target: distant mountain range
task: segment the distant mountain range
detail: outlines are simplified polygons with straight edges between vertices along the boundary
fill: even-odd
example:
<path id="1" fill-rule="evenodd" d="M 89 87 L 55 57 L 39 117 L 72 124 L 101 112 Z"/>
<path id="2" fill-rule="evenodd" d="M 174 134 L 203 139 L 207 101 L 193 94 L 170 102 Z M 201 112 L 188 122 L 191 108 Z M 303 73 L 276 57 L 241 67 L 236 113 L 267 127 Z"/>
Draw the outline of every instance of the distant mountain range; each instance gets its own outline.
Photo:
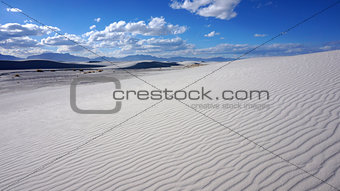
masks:
<path id="1" fill-rule="evenodd" d="M 18 61 L 0 60 L 0 70 L 11 70 L 30 69 L 67 69 L 86 68 L 96 68 L 105 67 L 105 65 L 92 64 L 74 63 L 63 63 L 54 61 L 44 60 L 30 60 Z"/>
<path id="2" fill-rule="evenodd" d="M 80 62 L 89 61 L 92 60 L 86 57 L 81 57 L 72 55 L 67 53 L 63 54 L 57 53 L 43 53 L 43 54 L 31 56 L 27 57 L 27 60 L 44 60 L 57 61 L 74 62 Z"/>
<path id="3" fill-rule="evenodd" d="M 203 61 L 207 62 L 212 61 L 228 61 L 233 60 L 232 58 L 216 57 L 210 58 L 206 58 L 188 57 L 173 57 L 167 58 L 157 57 L 149 55 L 132 55 L 128 56 L 119 58 L 113 57 L 104 57 L 105 60 L 114 61 L 139 61 L 143 60 L 162 61 L 169 61 L 173 62 L 186 61 Z M 97 57 L 99 58 L 95 58 L 94 60 L 103 61 L 103 57 Z"/>
<path id="4" fill-rule="evenodd" d="M 4 55 L 0 54 L 0 60 L 14 61 L 15 60 L 22 60 L 24 59 L 20 58 L 8 55 Z"/>
<path id="5" fill-rule="evenodd" d="M 61 54 L 63 53 L 42 53 L 44 54 L 30 56 L 25 59 L 7 55 L 1 55 L 0 53 L 0 60 L 12 60 L 10 61 L 17 60 L 48 60 L 52 61 L 73 62 L 83 62 L 104 61 L 139 61 L 143 60 L 162 61 L 170 61 L 174 62 L 185 61 L 203 61 L 207 62 L 212 61 L 228 61 L 233 60 L 232 58 L 216 57 L 212 58 L 208 58 L 186 57 L 177 57 L 165 58 L 157 57 L 149 55 L 132 55 L 124 57 L 116 58 L 118 57 L 99 57 L 92 59 L 85 57 L 75 56 L 67 53 Z"/>

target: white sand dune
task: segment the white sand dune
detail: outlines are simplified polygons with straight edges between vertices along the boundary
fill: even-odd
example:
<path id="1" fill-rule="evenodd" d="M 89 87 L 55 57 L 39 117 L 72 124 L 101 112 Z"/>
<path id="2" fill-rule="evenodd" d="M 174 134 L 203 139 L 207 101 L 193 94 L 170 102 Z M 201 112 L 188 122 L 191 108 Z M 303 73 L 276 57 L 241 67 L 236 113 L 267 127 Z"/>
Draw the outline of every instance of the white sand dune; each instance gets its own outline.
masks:
<path id="1" fill-rule="evenodd" d="M 248 59 L 235 62 L 200 81 L 187 89 L 199 89 L 203 86 L 214 91 L 213 97 L 223 90 L 269 90 L 270 100 L 245 100 L 242 104 L 266 105 L 265 109 L 243 108 L 231 109 L 197 108 L 197 104 L 210 103 L 216 104 L 241 103 L 237 101 L 213 100 L 183 101 L 187 105 L 196 107 L 196 111 L 177 101 L 164 101 L 136 116 L 135 115 L 159 101 L 139 101 L 135 99 L 124 101 L 122 110 L 118 113 L 110 115 L 83 115 L 72 112 L 69 102 L 69 86 L 48 87 L 8 93 L 0 95 L 0 189 L 7 190 L 300 190 L 336 190 L 340 188 L 340 50 L 320 53 L 295 56 Z M 161 89 L 180 89 L 220 67 L 226 63 L 217 63 L 179 70 L 171 70 L 153 75 L 142 76 L 143 79 Z M 112 84 L 82 85 L 79 104 L 85 107 L 97 106 L 101 107 L 112 106 L 111 92 Z M 123 89 L 145 89 L 150 90 L 154 88 L 135 78 L 121 81 Z"/>

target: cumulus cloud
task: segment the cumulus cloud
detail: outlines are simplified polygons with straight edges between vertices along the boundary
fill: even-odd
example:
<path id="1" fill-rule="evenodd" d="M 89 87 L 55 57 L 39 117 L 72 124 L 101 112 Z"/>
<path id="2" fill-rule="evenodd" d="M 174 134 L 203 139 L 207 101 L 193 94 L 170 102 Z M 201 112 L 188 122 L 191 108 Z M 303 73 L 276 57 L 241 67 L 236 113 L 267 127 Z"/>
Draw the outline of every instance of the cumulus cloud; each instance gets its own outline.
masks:
<path id="1" fill-rule="evenodd" d="M 171 51 L 184 49 L 190 46 L 182 39 L 178 37 L 172 38 L 154 38 L 158 36 L 175 35 L 184 33 L 188 28 L 185 26 L 174 25 L 166 22 L 163 17 L 155 17 L 151 18 L 149 22 L 142 21 L 132 22 L 120 21 L 112 23 L 103 30 L 99 31 L 90 31 L 82 35 L 83 38 L 87 40 L 87 44 L 94 48 L 105 49 L 115 49 L 117 54 L 123 54 L 148 53 L 164 51 Z M 149 36 L 152 36 L 152 38 L 144 38 Z M 145 37 L 141 39 L 140 35 Z"/>
<path id="2" fill-rule="evenodd" d="M 9 12 L 21 12 L 23 11 L 17 8 L 7 8 L 6 10 Z"/>
<path id="3" fill-rule="evenodd" d="M 16 37 L 14 38 L 8 39 L 1 41 L 0 42 L 0 46 L 7 49 L 20 48 L 36 47 L 39 46 L 39 42 L 36 40 L 29 37 Z"/>
<path id="4" fill-rule="evenodd" d="M 336 50 L 340 49 L 340 41 L 334 41 L 332 42 L 328 42 L 324 44 L 324 45 L 319 48 L 319 49 L 323 51 L 332 50 Z"/>
<path id="5" fill-rule="evenodd" d="M 167 23 L 163 17 L 157 17 L 153 18 L 147 23 L 144 21 L 132 22 L 120 21 L 112 23 L 103 30 L 99 31 L 91 31 L 84 34 L 83 37 L 87 39 L 89 44 L 97 48 L 122 47 L 120 48 L 129 49 L 136 48 L 136 45 L 139 40 L 135 35 L 150 36 L 157 36 L 174 35 L 183 33 L 188 29 L 184 26 L 175 25 Z"/>
<path id="6" fill-rule="evenodd" d="M 124 41 L 126 42 L 132 38 L 132 36 L 126 33 L 122 32 L 110 32 L 106 30 L 102 30 L 104 31 L 91 31 L 84 34 L 83 37 L 87 38 L 88 42 L 92 44 L 96 43 L 100 43 L 101 45 L 101 47 L 103 47 L 107 45 L 113 46 L 117 46 L 119 42 Z"/>
<path id="7" fill-rule="evenodd" d="M 219 19 L 228 20 L 232 19 L 232 18 L 236 17 L 237 13 L 234 11 L 235 7 L 239 4 L 241 0 L 185 0 L 180 2 L 177 0 L 172 0 L 170 7 L 174 9 L 184 9 L 201 16 L 206 17 L 214 17 Z"/>
<path id="8" fill-rule="evenodd" d="M 209 33 L 204 35 L 206 37 L 213 37 L 217 35 L 220 35 L 220 33 L 213 31 Z"/>
<path id="9" fill-rule="evenodd" d="M 268 6 L 273 5 L 273 2 L 271 1 L 267 1 L 269 2 L 260 2 L 256 7 L 256 8 L 260 8 Z"/>
<path id="10" fill-rule="evenodd" d="M 41 44 L 46 45 L 54 46 L 55 45 L 75 45 L 74 41 L 75 42 L 80 44 L 81 43 L 85 43 L 85 41 L 80 37 L 76 35 L 72 34 L 67 34 L 67 33 L 63 35 L 57 35 L 50 37 L 45 38 L 41 40 Z M 71 40 L 73 41 L 70 41 Z"/>
<path id="11" fill-rule="evenodd" d="M 77 35 L 73 34 L 67 34 L 67 33 L 63 35 L 57 35 L 49 37 L 42 39 L 40 44 L 46 46 L 50 46 L 57 47 L 58 52 L 76 52 L 85 51 L 83 47 L 82 46 L 85 46 L 90 49 L 92 48 L 87 46 L 89 46 L 86 40 Z M 81 46 L 79 46 L 80 43 Z"/>
<path id="12" fill-rule="evenodd" d="M 155 38 L 155 37 L 144 39 L 140 39 L 125 33 L 117 32 L 106 34 L 100 32 L 95 34 L 96 36 L 91 35 L 88 42 L 91 46 L 95 48 L 120 49 L 116 54 L 129 54 L 150 53 L 154 53 L 167 51 L 184 50 L 193 46 L 185 42 L 182 38 L 178 37 L 168 39 L 160 38 Z"/>
<path id="13" fill-rule="evenodd" d="M 94 21 L 98 23 L 101 21 L 101 18 L 95 18 Z"/>
<path id="14" fill-rule="evenodd" d="M 96 25 L 93 25 L 88 28 L 91 30 L 92 30 L 96 28 Z"/>
<path id="15" fill-rule="evenodd" d="M 64 35 L 56 35 L 52 36 L 42 39 L 41 40 L 40 44 L 44 46 L 57 47 L 57 52 L 67 53 L 84 52 L 85 52 L 84 46 L 85 47 L 89 49 L 93 49 L 94 48 L 90 46 L 86 40 L 79 36 L 74 34 L 69 34 L 65 33 Z"/>
<path id="16" fill-rule="evenodd" d="M 254 34 L 254 37 L 266 37 L 268 35 L 266 34 Z"/>
<path id="17" fill-rule="evenodd" d="M 73 53 L 86 52 L 84 48 L 82 46 L 74 45 L 72 46 L 58 46 L 57 52 L 62 53 Z M 92 54 L 89 56 L 93 56 Z M 91 50 L 91 47 L 87 47 L 90 48 Z"/>
<path id="18" fill-rule="evenodd" d="M 104 29 L 105 30 L 100 33 L 110 34 L 111 33 L 130 33 L 134 35 L 139 34 L 139 35 L 150 36 L 154 36 L 169 35 L 174 34 L 172 35 L 180 34 L 184 33 L 187 29 L 187 27 L 183 26 L 175 25 L 167 23 L 163 17 L 153 17 L 149 23 L 144 22 L 146 21 L 133 22 L 129 22 L 121 21 L 112 23 Z M 93 33 L 94 36 L 97 33 Z"/>
<path id="19" fill-rule="evenodd" d="M 99 40 L 97 45 L 91 44 L 91 48 L 105 48 L 110 53 L 115 53 L 110 56 L 138 54 L 149 54 L 157 56 L 193 56 L 197 55 L 201 57 L 212 57 L 216 56 L 231 57 L 236 57 L 255 48 L 258 45 L 244 44 L 232 44 L 224 43 L 216 46 L 198 49 L 192 44 L 187 43 L 186 41 L 179 37 L 171 38 L 158 38 L 154 37 L 145 39 L 139 39 L 133 36 L 126 35 L 126 33 L 118 34 L 112 33 L 113 38 L 106 40 Z M 326 46 L 315 47 L 307 46 L 297 43 L 272 44 L 263 46 L 250 54 L 246 57 L 292 55 L 316 52 L 323 50 L 329 50 L 340 49 L 339 43 L 335 43 L 333 42 L 331 46 L 329 42 Z M 103 36 L 106 38 L 109 36 Z"/>
<path id="20" fill-rule="evenodd" d="M 177 52 L 181 52 L 181 53 L 185 52 L 189 49 L 192 49 L 194 46 L 185 42 L 184 40 L 179 37 L 167 39 L 161 38 L 153 38 L 155 37 L 147 39 L 142 39 L 138 40 L 134 43 L 130 44 L 126 44 L 120 47 L 120 49 L 114 52 L 117 55 L 142 54 L 163 55 L 167 55 L 171 54 L 172 56 L 177 55 Z"/>
<path id="21" fill-rule="evenodd" d="M 34 36 L 39 36 L 47 34 L 49 34 L 53 31 L 49 28 L 59 31 L 60 29 L 56 27 L 52 27 L 40 26 L 34 24 L 30 24 L 30 23 L 22 25 L 17 23 L 9 23 L 2 25 L 0 23 L 0 41 L 8 39 L 15 37 Z"/>
<path id="22" fill-rule="evenodd" d="M 0 54 L 9 55 L 15 56 L 20 58 L 24 58 L 28 56 L 34 55 L 41 54 L 48 51 L 45 51 L 47 50 L 38 47 L 34 48 L 12 48 L 14 49 L 3 48 L 1 45 L 0 47 Z"/>
<path id="23" fill-rule="evenodd" d="M 52 31 L 47 27 L 40 26 L 30 23 L 22 24 L 14 23 L 0 24 L 0 43 L 3 49 L 8 49 L 9 51 L 16 52 L 14 49 L 18 48 L 31 47 L 33 50 L 35 47 L 42 48 L 55 48 L 59 52 L 74 52 L 85 51 L 81 46 L 89 47 L 89 49 L 102 50 L 108 52 L 112 52 L 114 51 L 118 53 L 125 52 L 129 52 L 133 54 L 140 52 L 147 52 L 151 53 L 165 51 L 174 51 L 187 49 L 192 46 L 179 37 L 171 38 L 155 38 L 159 36 L 176 35 L 184 33 L 188 27 L 176 25 L 166 22 L 163 17 L 155 17 L 147 21 L 142 21 L 130 22 L 122 21 L 114 22 L 104 28 L 106 29 L 99 31 L 94 29 L 96 25 L 89 27 L 92 30 L 82 35 L 69 34 L 61 35 L 56 34 L 51 36 Z M 50 27 L 53 29 L 59 31 L 58 27 Z M 40 38 L 37 36 L 44 36 L 39 40 L 34 40 Z M 80 46 L 74 43 L 75 42 L 76 42 L 82 45 Z M 152 38 L 146 38 L 150 36 Z"/>
<path id="24" fill-rule="evenodd" d="M 297 43 L 286 43 L 282 44 L 272 44 L 263 46 L 258 49 L 250 54 L 248 55 L 251 56 L 266 56 L 287 55 L 291 55 L 311 52 L 315 51 L 310 47 L 306 47 L 301 44 Z M 239 55 L 249 51 L 255 48 L 256 46 L 257 45 L 241 44 L 231 44 L 223 43 L 225 44 L 220 44 L 216 46 L 207 48 L 199 49 L 195 50 L 196 54 L 205 55 L 223 55 L 227 56 L 234 55 Z"/>
<path id="25" fill-rule="evenodd" d="M 331 50 L 333 48 L 331 46 L 327 45 L 325 46 L 320 47 L 321 50 L 326 50 L 324 51 L 328 50 Z"/>
<path id="26" fill-rule="evenodd" d="M 132 22 L 120 21 L 112 23 L 103 30 L 92 30 L 82 35 L 70 34 L 61 35 L 53 34 L 49 27 L 43 27 L 30 23 L 22 24 L 14 23 L 0 24 L 0 53 L 8 54 L 21 57 L 28 55 L 36 54 L 53 49 L 59 52 L 90 56 L 94 56 L 86 52 L 82 46 L 95 51 L 101 52 L 106 56 L 117 56 L 137 54 L 150 54 L 156 56 L 187 56 L 212 57 L 216 56 L 231 57 L 240 55 L 255 48 L 257 45 L 241 44 L 229 44 L 225 43 L 210 47 L 197 49 L 193 44 L 191 44 L 176 35 L 184 33 L 187 29 L 185 26 L 174 25 L 169 23 L 162 17 L 150 18 L 149 22 L 141 21 Z M 317 46 L 306 46 L 296 43 L 274 44 L 263 46 L 247 56 L 264 56 L 291 55 L 328 50 L 340 49 L 340 41 L 335 42 L 331 42 Z M 203 36 L 210 37 L 214 37 L 220 33 L 213 31 Z M 257 37 L 261 37 L 266 34 L 253 34 Z M 80 46 L 70 41 L 72 41 L 82 44 Z M 56 27 L 53 27 L 54 30 L 60 30 Z"/>
<path id="27" fill-rule="evenodd" d="M 144 39 L 137 42 L 137 45 L 140 45 L 140 50 L 144 50 L 147 52 L 153 52 L 172 51 L 183 50 L 194 47 L 192 46 L 194 45 L 187 44 L 182 38 L 178 37 L 175 38 L 167 39 L 160 38 L 162 39 L 156 38 Z"/>
<path id="28" fill-rule="evenodd" d="M 0 54 L 3 54 L 10 55 L 22 58 L 28 56 L 35 54 L 40 54 L 44 52 L 45 51 L 37 40 L 33 39 L 29 37 L 15 37 L 13 38 L 0 41 Z"/>
<path id="29" fill-rule="evenodd" d="M 220 44 L 216 46 L 207 48 L 199 49 L 197 49 L 198 54 L 199 53 L 210 54 L 232 54 L 237 53 L 244 52 L 250 49 L 248 44 L 231 44 L 223 43 L 225 44 Z"/>
<path id="30" fill-rule="evenodd" d="M 6 24 L 0 25 L 0 53 L 5 52 L 7 54 L 19 57 L 28 56 L 34 54 L 38 54 L 44 52 L 43 45 L 37 40 L 30 37 L 35 37 L 44 35 L 48 35 L 52 33 L 51 29 L 60 31 L 57 27 L 38 26 L 34 24 L 28 23 L 23 25 L 16 23 L 8 23 Z"/>

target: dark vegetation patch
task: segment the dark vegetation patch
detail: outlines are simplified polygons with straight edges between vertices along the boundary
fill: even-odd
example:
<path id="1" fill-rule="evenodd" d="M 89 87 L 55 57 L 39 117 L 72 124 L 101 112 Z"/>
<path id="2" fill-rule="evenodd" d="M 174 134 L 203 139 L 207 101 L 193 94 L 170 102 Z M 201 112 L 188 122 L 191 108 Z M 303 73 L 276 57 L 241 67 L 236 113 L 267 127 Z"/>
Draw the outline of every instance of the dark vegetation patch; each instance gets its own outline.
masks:
<path id="1" fill-rule="evenodd" d="M 151 62 L 140 62 L 134 65 L 128 67 L 120 68 L 121 69 L 143 69 L 158 68 L 162 68 L 176 66 L 177 66 L 181 65 L 175 62 L 161 62 L 153 61 Z"/>
<path id="2" fill-rule="evenodd" d="M 10 70 L 29 69 L 63 69 L 82 68 L 87 68 L 104 67 L 104 65 L 87 64 L 83 64 L 65 63 L 52 61 L 42 60 L 37 60 L 17 61 L 5 61 L 1 60 L 0 63 L 0 70 Z"/>

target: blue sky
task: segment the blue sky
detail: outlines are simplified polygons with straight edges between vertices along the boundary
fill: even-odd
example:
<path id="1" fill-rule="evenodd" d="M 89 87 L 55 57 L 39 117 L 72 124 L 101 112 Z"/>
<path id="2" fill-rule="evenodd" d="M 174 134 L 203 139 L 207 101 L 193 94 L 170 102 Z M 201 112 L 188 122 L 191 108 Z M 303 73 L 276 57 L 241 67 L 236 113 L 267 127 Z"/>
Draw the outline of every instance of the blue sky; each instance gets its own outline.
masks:
<path id="1" fill-rule="evenodd" d="M 35 0 L 12 0 L 6 2 L 45 24 L 54 28 L 71 39 L 93 50 L 102 55 L 118 57 L 135 54 L 145 54 L 168 57 L 173 56 L 186 56 L 209 57 L 217 56 L 234 57 L 252 48 L 309 16 L 337 1 L 334 0 L 311 0 L 307 1 L 297 0 L 147 0 L 133 0 L 69 1 L 61 0 L 57 1 Z M 39 25 L 15 10 L 10 10 L 6 5 L 0 4 L 0 54 L 14 55 L 22 57 L 45 52 L 59 52 L 92 57 L 94 56 L 69 42 L 66 42 L 65 38 Z M 331 9 L 272 42 L 251 56 L 290 55 L 338 49 L 340 48 L 340 3 Z"/>

